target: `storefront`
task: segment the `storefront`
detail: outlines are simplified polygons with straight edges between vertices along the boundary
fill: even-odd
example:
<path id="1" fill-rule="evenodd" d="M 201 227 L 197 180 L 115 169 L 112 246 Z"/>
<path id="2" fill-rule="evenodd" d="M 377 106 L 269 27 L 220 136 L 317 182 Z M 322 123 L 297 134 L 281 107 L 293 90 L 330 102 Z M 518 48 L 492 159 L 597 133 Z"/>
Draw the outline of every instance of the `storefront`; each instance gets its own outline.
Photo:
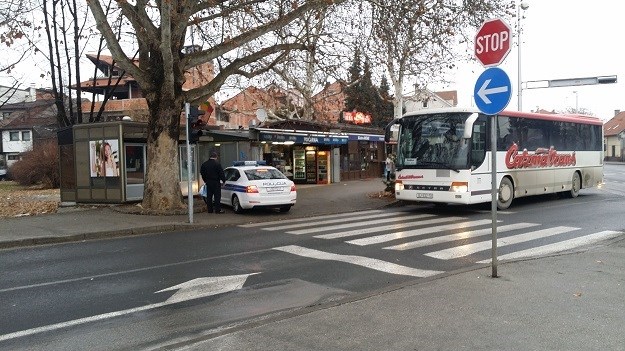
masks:
<path id="1" fill-rule="evenodd" d="M 269 164 L 279 169 L 292 180 L 297 183 L 320 184 L 330 184 L 333 180 L 331 162 L 331 155 L 333 150 L 347 144 L 348 137 L 344 135 L 319 134 L 313 131 L 285 131 L 257 129 L 260 144 L 264 160 Z"/>
<path id="2" fill-rule="evenodd" d="M 253 129 L 252 137 L 260 142 L 261 152 L 265 161 L 279 169 L 295 182 L 302 184 L 327 184 L 344 180 L 350 180 L 381 177 L 383 172 L 385 156 L 383 132 L 370 128 L 360 128 L 350 125 L 329 125 L 307 121 L 290 121 L 274 123 L 266 127 Z M 293 127 L 288 129 L 282 127 Z"/>

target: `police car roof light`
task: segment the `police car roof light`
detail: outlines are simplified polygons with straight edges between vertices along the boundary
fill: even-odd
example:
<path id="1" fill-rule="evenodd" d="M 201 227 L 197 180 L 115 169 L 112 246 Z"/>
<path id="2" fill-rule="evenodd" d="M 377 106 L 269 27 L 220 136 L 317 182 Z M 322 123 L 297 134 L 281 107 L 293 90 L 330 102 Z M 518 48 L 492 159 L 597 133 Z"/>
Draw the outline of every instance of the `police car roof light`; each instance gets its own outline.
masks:
<path id="1" fill-rule="evenodd" d="M 263 166 L 267 164 L 266 161 L 262 160 L 258 160 L 260 161 L 235 161 L 233 162 L 233 166 L 259 166 L 263 165 Z"/>

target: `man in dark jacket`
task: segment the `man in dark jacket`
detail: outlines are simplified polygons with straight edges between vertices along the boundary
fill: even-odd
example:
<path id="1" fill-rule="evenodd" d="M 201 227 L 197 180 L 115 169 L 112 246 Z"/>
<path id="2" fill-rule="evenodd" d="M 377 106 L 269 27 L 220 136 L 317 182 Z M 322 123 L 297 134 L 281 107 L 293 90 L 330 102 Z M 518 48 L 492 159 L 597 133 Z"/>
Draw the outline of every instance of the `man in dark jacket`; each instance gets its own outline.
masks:
<path id="1" fill-rule="evenodd" d="M 207 195 L 204 199 L 207 205 L 208 213 L 214 212 L 219 214 L 224 212 L 221 208 L 220 200 L 221 198 L 221 187 L 222 183 L 225 183 L 225 177 L 223 169 L 221 165 L 217 160 L 217 153 L 213 151 L 210 154 L 210 158 L 201 165 L 200 173 L 203 180 L 206 185 Z"/>

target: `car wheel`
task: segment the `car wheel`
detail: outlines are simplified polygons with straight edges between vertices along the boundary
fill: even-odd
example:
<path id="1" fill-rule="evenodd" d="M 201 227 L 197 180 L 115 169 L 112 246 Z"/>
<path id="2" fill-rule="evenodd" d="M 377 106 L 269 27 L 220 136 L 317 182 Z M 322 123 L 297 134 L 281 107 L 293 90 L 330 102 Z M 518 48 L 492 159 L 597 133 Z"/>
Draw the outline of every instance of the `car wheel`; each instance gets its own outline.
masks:
<path id="1" fill-rule="evenodd" d="M 234 195 L 232 199 L 232 206 L 235 213 L 239 214 L 243 212 L 244 210 L 241 206 L 239 198 L 235 195 Z"/>
<path id="2" fill-rule="evenodd" d="M 579 194 L 581 187 L 581 181 L 580 176 L 578 172 L 574 172 L 572 178 L 572 184 L 570 192 L 568 194 L 570 198 L 576 198 Z"/>
<path id="3" fill-rule="evenodd" d="M 292 206 L 290 205 L 286 205 L 288 206 L 283 206 L 279 208 L 279 210 L 282 214 L 283 213 L 289 212 Z"/>
<path id="4" fill-rule="evenodd" d="M 501 182 L 499 187 L 497 203 L 497 208 L 500 210 L 504 210 L 509 208 L 514 198 L 514 187 L 510 179 L 506 177 L 504 177 Z"/>

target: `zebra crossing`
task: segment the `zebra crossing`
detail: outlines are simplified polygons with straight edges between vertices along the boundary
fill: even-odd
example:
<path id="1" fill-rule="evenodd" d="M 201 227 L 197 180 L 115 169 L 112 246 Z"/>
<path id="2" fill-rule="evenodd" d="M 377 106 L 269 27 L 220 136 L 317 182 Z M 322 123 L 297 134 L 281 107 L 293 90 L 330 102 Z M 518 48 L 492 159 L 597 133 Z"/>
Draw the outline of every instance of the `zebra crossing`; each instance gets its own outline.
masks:
<path id="1" fill-rule="evenodd" d="M 492 245 L 492 219 L 479 219 L 462 216 L 447 216 L 429 213 L 414 213 L 402 211 L 371 210 L 359 212 L 241 225 L 244 228 L 255 228 L 265 231 L 279 232 L 299 236 L 310 236 L 317 239 L 328 240 L 339 240 L 355 247 L 378 247 L 385 252 L 404 252 L 419 249 L 419 253 L 431 259 L 446 261 L 468 257 L 475 263 L 490 263 L 490 252 Z M 582 232 L 582 228 L 567 226 L 545 227 L 538 223 L 525 222 L 505 224 L 503 220 L 499 220 L 497 246 L 503 247 L 521 244 L 534 244 L 534 247 L 521 249 L 499 255 L 497 260 L 507 260 L 531 257 L 555 253 L 613 238 L 624 233 L 618 231 L 604 230 L 587 234 Z M 370 257 L 331 253 L 295 245 L 288 245 L 273 249 L 304 257 L 348 263 L 388 273 L 420 277 L 427 277 L 444 272 L 430 267 L 423 269 L 403 266 Z"/>

